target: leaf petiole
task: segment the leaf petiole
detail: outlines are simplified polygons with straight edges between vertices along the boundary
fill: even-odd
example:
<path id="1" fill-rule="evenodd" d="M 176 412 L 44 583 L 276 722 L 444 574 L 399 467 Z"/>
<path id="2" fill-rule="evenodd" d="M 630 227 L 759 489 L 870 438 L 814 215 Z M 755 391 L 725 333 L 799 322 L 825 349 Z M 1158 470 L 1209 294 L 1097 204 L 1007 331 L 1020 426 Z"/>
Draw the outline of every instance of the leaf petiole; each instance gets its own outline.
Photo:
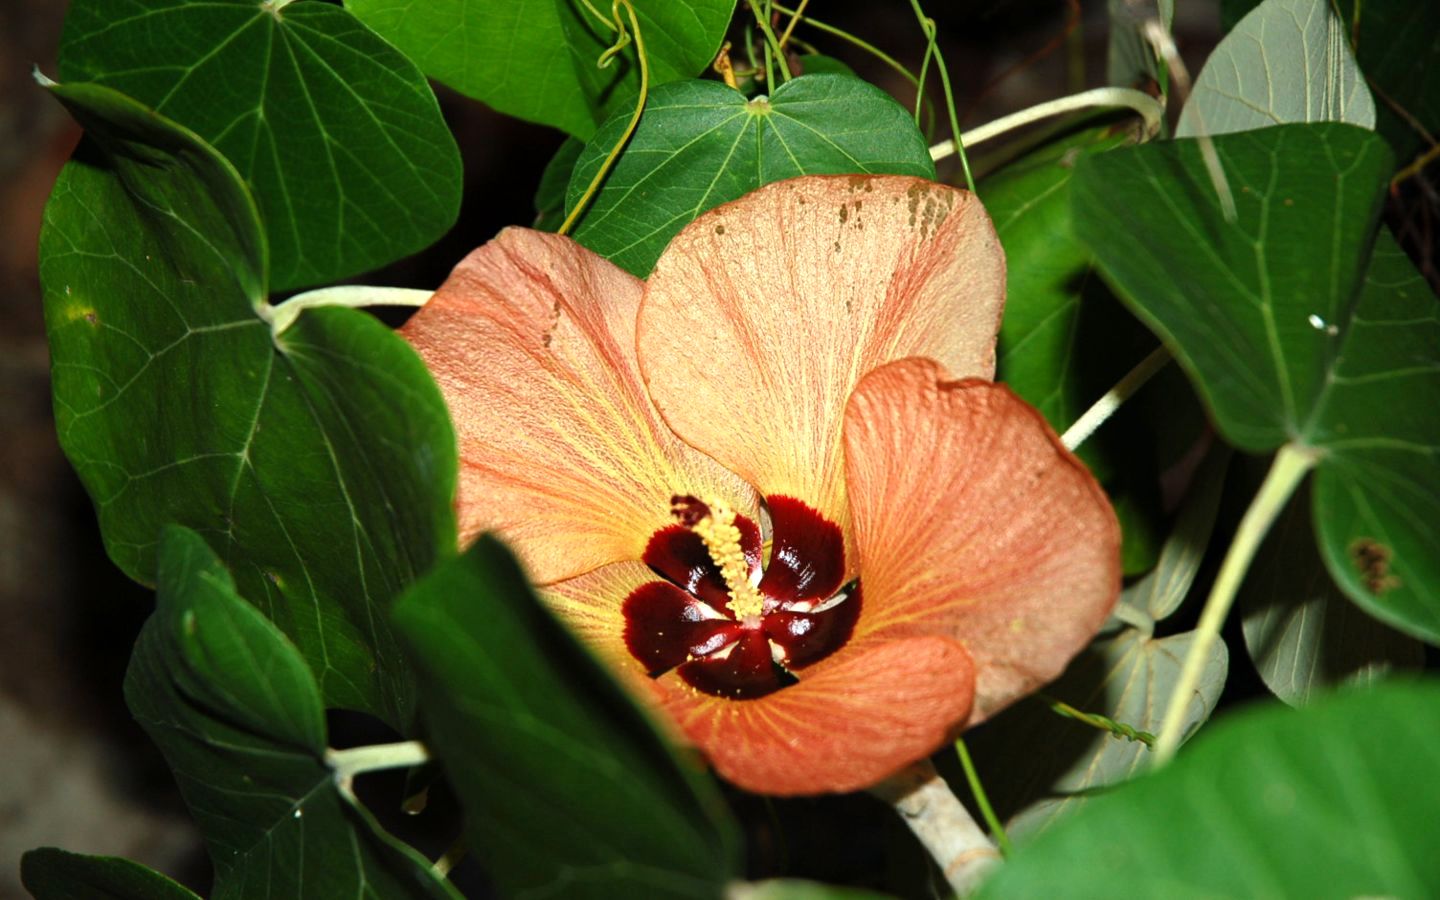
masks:
<path id="1" fill-rule="evenodd" d="M 1265 479 L 1244 515 L 1222 563 L 1196 629 L 1194 639 L 1184 661 L 1180 676 L 1172 690 L 1155 744 L 1156 766 L 1164 765 L 1173 758 L 1180 742 L 1185 710 L 1190 696 L 1196 688 L 1210 650 L 1231 607 L 1246 571 L 1271 525 L 1286 505 L 1292 494 L 1317 461 L 1317 453 L 1313 449 L 1286 443 L 1277 453 Z"/>
<path id="2" fill-rule="evenodd" d="M 1164 113 L 1164 104 L 1149 95 L 1135 89 L 1115 87 L 1101 87 L 1042 103 L 1000 118 L 965 132 L 961 137 L 962 146 L 972 146 L 1033 122 L 1063 113 L 1087 108 L 1128 107 L 1140 115 L 1144 121 L 1147 140 L 1159 132 Z M 930 147 L 932 160 L 944 159 L 955 152 L 954 141 L 948 139 Z"/>
<path id="3" fill-rule="evenodd" d="M 300 293 L 277 305 L 261 304 L 257 309 L 258 314 L 270 324 L 273 337 L 277 338 L 290 327 L 305 309 L 332 306 L 363 308 L 373 306 L 423 306 L 435 292 L 428 290 L 356 285 L 343 285 L 317 289 Z"/>
<path id="4" fill-rule="evenodd" d="M 996 815 L 981 782 L 963 737 L 955 740 L 955 748 L 968 784 L 984 818 L 1003 856 L 1008 857 L 1013 853 L 1012 847 L 1002 823 Z"/>
<path id="5" fill-rule="evenodd" d="M 1151 378 L 1168 364 L 1171 358 L 1167 349 L 1161 346 L 1149 354 L 1078 418 L 1061 436 L 1061 441 L 1067 449 L 1074 451 L 1086 440 Z"/>
<path id="6" fill-rule="evenodd" d="M 344 749 L 327 748 L 324 761 L 332 770 L 337 789 L 351 802 L 355 802 L 352 786 L 355 776 L 369 772 L 416 766 L 430 760 L 431 756 L 427 747 L 419 741 L 405 741 L 393 743 L 362 746 Z"/>

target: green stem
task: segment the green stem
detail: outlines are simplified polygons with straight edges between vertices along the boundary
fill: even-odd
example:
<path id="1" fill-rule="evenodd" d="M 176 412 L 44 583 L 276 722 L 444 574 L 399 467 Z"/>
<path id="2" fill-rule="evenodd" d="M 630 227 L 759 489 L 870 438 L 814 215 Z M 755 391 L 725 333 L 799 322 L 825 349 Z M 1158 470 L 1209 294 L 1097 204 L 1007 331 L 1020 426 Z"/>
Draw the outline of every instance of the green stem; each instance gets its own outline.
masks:
<path id="1" fill-rule="evenodd" d="M 1008 857 L 1012 854 L 1012 847 L 1002 824 L 996 815 L 980 780 L 978 774 L 963 738 L 957 738 L 954 745 L 968 784 L 984 818 L 1003 856 Z"/>
<path id="2" fill-rule="evenodd" d="M 1133 742 L 1140 742 L 1153 749 L 1156 739 L 1154 735 L 1102 715 L 1082 711 L 1061 700 L 1045 695 L 1041 695 L 1055 713 L 1063 717 L 1071 719 L 1109 733 L 1116 737 L 1128 739 Z"/>
<path id="3" fill-rule="evenodd" d="M 1242 519 L 1223 561 L 1202 613 L 1178 680 L 1171 692 L 1155 746 L 1156 765 L 1164 765 L 1174 757 L 1182 736 L 1181 730 L 1188 701 L 1195 690 L 1211 650 L 1238 591 L 1246 571 L 1272 523 L 1284 508 L 1291 495 L 1316 462 L 1315 451 L 1287 443 L 1277 453 L 1266 477 Z"/>
<path id="4" fill-rule="evenodd" d="M 649 76 L 648 60 L 643 38 L 633 6 L 626 0 L 615 0 L 612 6 L 618 36 L 616 42 L 602 54 L 597 64 L 601 68 L 607 66 L 612 58 L 621 51 L 630 39 L 624 29 L 620 14 L 621 5 L 626 10 L 634 36 L 640 74 L 640 83 L 636 106 L 624 132 L 609 152 L 579 200 L 556 232 L 561 235 L 567 234 L 595 195 L 637 127 L 648 98 Z"/>
<path id="5" fill-rule="evenodd" d="M 791 38 L 795 27 L 801 20 L 808 5 L 811 0 L 801 0 L 793 14 L 787 26 L 779 38 L 779 45 L 782 50 Z"/>
<path id="6" fill-rule="evenodd" d="M 421 307 L 436 293 L 428 290 L 356 285 L 344 285 L 317 289 L 300 293 L 277 305 L 262 304 L 258 309 L 259 315 L 270 323 L 273 336 L 277 337 L 290 327 L 305 309 L 331 306 L 361 308 L 373 306 L 406 306 Z"/>
<path id="7" fill-rule="evenodd" d="M 842 40 L 873 56 L 892 69 L 913 85 L 918 86 L 918 78 L 895 59 L 876 47 L 845 31 L 809 16 L 804 16 L 803 23 L 807 26 Z M 791 9 L 775 3 L 772 7 L 781 14 L 799 18 L 800 10 Z"/>
<path id="8" fill-rule="evenodd" d="M 760 29 L 765 37 L 768 52 L 767 57 L 774 56 L 773 62 L 767 66 L 767 70 L 772 71 L 778 70 L 781 79 L 780 83 L 788 82 L 791 77 L 788 66 L 785 62 L 783 50 L 767 18 L 761 9 L 758 0 L 749 0 L 749 5 Z M 772 90 L 776 83 L 773 77 L 768 78 Z"/>
<path id="9" fill-rule="evenodd" d="M 967 186 L 973 193 L 976 189 L 965 148 L 965 143 L 961 132 L 947 65 L 937 42 L 935 21 L 924 14 L 919 0 L 911 0 L 911 5 L 933 52 L 940 75 L 953 137 L 952 142 L 959 157 Z"/>

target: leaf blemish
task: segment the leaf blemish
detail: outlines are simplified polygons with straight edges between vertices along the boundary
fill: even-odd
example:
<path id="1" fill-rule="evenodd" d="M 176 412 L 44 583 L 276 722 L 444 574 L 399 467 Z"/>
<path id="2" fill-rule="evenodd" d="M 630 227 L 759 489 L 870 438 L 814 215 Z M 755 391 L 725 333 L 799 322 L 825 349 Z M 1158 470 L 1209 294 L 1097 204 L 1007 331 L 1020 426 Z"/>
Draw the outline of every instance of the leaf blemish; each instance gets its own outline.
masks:
<path id="1" fill-rule="evenodd" d="M 1369 592 L 1377 596 L 1401 586 L 1401 580 L 1390 572 L 1393 550 L 1372 538 L 1362 537 L 1353 541 L 1349 548 L 1350 559 L 1360 573 L 1362 581 Z"/>

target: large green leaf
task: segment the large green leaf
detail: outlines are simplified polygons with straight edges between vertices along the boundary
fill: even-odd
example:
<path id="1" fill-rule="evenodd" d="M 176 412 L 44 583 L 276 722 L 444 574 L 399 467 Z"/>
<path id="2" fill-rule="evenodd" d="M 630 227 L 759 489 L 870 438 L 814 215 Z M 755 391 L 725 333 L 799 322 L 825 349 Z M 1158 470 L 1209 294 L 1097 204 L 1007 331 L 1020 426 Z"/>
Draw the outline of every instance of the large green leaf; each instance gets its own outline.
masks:
<path id="1" fill-rule="evenodd" d="M 317 683 L 296 647 L 268 620 L 238 595 L 229 574 L 202 537 L 186 529 L 171 526 L 163 532 L 157 607 L 138 640 L 125 683 L 126 700 L 134 716 L 160 748 L 205 839 L 215 871 L 214 899 L 265 897 L 458 898 L 458 894 L 430 873 L 428 861 L 381 831 L 365 811 L 343 798 L 324 759 L 326 736 L 323 704 Z"/>
<path id="2" fill-rule="evenodd" d="M 20 869 L 22 883 L 36 900 L 198 900 L 197 895 L 163 875 L 127 859 L 77 854 L 54 848 L 42 848 L 23 854 Z"/>
<path id="3" fill-rule="evenodd" d="M 1198 77 L 1177 125 L 1176 136 L 1216 135 L 1287 123 L 1341 121 L 1373 129 L 1376 107 L 1350 49 L 1342 22 L 1331 10 L 1328 0 L 1264 0 L 1217 45 Z"/>
<path id="4" fill-rule="evenodd" d="M 1106 276 L 1135 312 L 1161 336 L 1192 376 L 1226 439 L 1247 450 L 1266 451 L 1305 431 L 1349 325 L 1390 166 L 1390 155 L 1377 135 L 1350 125 L 1290 125 L 1215 137 L 1214 146 L 1237 206 L 1237 221 L 1227 223 L 1202 160 L 1198 141 L 1186 140 L 1124 148 L 1080 161 L 1073 186 L 1075 232 L 1093 250 Z"/>
<path id="5" fill-rule="evenodd" d="M 118 565 L 135 580 L 153 582 L 159 526 L 174 521 L 199 530 L 232 566 L 245 594 L 298 643 L 318 675 L 328 704 L 376 711 L 398 726 L 410 708 L 410 678 L 385 616 L 385 604 L 415 575 L 456 544 L 451 502 L 456 474 L 454 438 L 442 399 L 420 360 L 403 341 L 366 314 L 344 309 L 313 310 L 276 338 L 265 318 L 265 246 L 253 203 L 230 165 L 191 133 L 105 87 L 77 85 L 53 88 L 87 128 L 88 140 L 62 172 L 47 209 L 41 239 L 41 264 L 59 440 L 96 504 L 107 548 Z"/>
<path id="6" fill-rule="evenodd" d="M 430 739 L 467 811 L 468 839 L 506 896 L 551 895 L 570 897 L 717 897 L 735 872 L 735 834 L 708 781 L 680 762 L 600 665 L 554 620 L 533 593 L 511 554 L 492 537 L 482 537 L 465 555 L 428 575 L 400 600 L 393 613 L 421 674 L 421 706 Z"/>
<path id="7" fill-rule="evenodd" d="M 1440 416 L 1436 413 L 1440 389 L 1440 302 L 1388 231 L 1380 230 L 1360 297 L 1307 435 L 1325 454 L 1315 477 L 1314 518 L 1327 566 L 1334 580 L 1367 611 L 1402 630 L 1433 643 L 1440 643 L 1440 476 Z"/>
<path id="8" fill-rule="evenodd" d="M 1434 416 L 1434 398 L 1440 395 L 1440 330 L 1436 299 L 1385 232 L 1370 246 L 1392 159 L 1380 137 L 1352 126 L 1328 124 L 1280 126 L 1214 138 L 1214 149 L 1236 202 L 1234 222 L 1227 220 L 1194 140 L 1117 151 L 1083 161 L 1075 178 L 1075 223 L 1117 291 L 1165 340 L 1197 385 L 1223 435 L 1241 448 L 1264 452 L 1287 442 L 1308 446 L 1318 457 L 1314 512 L 1328 567 L 1346 593 L 1378 617 L 1423 640 L 1440 641 L 1440 504 L 1440 417 Z"/>
<path id="9" fill-rule="evenodd" d="M 629 49 L 602 70 L 596 62 L 616 38 L 611 22 L 594 14 L 610 15 L 611 3 L 595 0 L 431 0 L 420 15 L 412 0 L 346 0 L 346 7 L 416 61 L 428 75 L 507 114 L 559 128 L 587 140 L 610 114 L 633 107 L 639 84 L 639 70 Z M 735 0 L 654 0 L 634 3 L 648 59 L 652 86 L 700 74 L 715 57 L 735 7 Z"/>
<path id="10" fill-rule="evenodd" d="M 427 82 L 414 64 L 342 9 L 326 3 L 239 0 L 73 0 L 67 15 L 59 62 L 62 80 L 99 82 L 126 93 L 200 135 L 231 160 L 252 188 L 262 211 L 273 254 L 272 282 L 281 289 L 330 281 L 376 267 L 429 245 L 454 223 L 462 190 L 459 153 Z"/>
<path id="11" fill-rule="evenodd" d="M 1433 825 L 1440 798 L 1440 686 L 1430 683 L 1394 684 L 1350 693 L 1300 711 L 1271 707 L 1238 713 L 1209 729 L 1167 769 L 1100 797 L 1017 852 L 984 887 L 981 898 L 1092 897 L 1255 898 L 1430 897 L 1440 894 L 1440 830 Z"/>
<path id="12" fill-rule="evenodd" d="M 1396 668 L 1420 668 L 1425 658 L 1423 645 L 1362 613 L 1344 597 L 1326 571 L 1314 539 L 1309 492 L 1302 490 L 1290 503 L 1282 517 L 1275 523 L 1239 593 L 1245 646 L 1263 681 L 1277 697 L 1293 705 L 1307 704 L 1314 695 L 1345 683 L 1375 681 Z"/>
<path id="13" fill-rule="evenodd" d="M 640 277 L 647 276 L 664 247 L 681 228 L 703 212 L 773 181 L 806 174 L 886 173 L 934 178 L 934 167 L 923 138 L 908 111 L 881 90 L 859 79 L 833 74 L 800 76 L 778 87 L 771 96 L 750 99 L 719 82 L 694 80 L 672 83 L 653 90 L 640 125 L 572 234 L 579 242 Z M 629 123 L 623 113 L 607 122 L 586 146 L 574 168 L 567 195 L 567 206 L 573 209 Z"/>

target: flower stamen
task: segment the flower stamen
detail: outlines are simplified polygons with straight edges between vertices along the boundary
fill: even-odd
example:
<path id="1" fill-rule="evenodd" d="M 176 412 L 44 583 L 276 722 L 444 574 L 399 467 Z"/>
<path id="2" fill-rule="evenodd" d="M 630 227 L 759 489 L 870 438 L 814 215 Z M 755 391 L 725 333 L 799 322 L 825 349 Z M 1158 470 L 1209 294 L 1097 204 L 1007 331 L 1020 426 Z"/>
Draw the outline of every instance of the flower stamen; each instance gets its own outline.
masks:
<path id="1" fill-rule="evenodd" d="M 764 600 L 750 580 L 750 566 L 741 543 L 741 532 L 735 523 L 736 514 L 723 500 L 713 497 L 703 502 L 692 496 L 674 496 L 672 500 L 672 513 L 678 521 L 701 538 L 709 555 L 723 577 L 729 597 L 728 607 L 738 622 L 757 621 L 764 611 Z"/>

